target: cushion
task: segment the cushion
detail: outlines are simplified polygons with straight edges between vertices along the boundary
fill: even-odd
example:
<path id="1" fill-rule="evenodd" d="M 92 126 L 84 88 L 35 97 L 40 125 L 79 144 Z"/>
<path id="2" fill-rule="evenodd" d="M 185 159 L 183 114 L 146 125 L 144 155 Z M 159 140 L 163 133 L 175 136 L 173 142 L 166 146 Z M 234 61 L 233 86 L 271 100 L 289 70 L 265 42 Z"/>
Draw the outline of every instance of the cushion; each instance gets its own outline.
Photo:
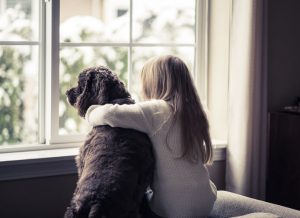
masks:
<path id="1" fill-rule="evenodd" d="M 281 218 L 280 216 L 270 213 L 264 213 L 258 212 L 256 213 L 252 213 L 241 216 L 236 216 L 233 218 Z"/>

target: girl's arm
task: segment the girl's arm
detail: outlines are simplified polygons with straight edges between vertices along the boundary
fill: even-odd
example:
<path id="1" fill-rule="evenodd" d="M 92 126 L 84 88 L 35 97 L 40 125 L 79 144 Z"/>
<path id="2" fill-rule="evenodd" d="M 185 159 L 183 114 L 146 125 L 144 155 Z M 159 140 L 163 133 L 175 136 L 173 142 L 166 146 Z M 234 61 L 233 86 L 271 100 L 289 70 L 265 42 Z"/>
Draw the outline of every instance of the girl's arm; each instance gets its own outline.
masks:
<path id="1" fill-rule="evenodd" d="M 151 119 L 147 119 L 140 105 L 138 104 L 122 105 L 114 104 L 108 104 L 104 105 L 94 105 L 90 106 L 86 114 L 86 119 L 92 126 L 107 125 L 114 127 L 129 128 L 133 129 L 150 134 L 151 132 Z"/>

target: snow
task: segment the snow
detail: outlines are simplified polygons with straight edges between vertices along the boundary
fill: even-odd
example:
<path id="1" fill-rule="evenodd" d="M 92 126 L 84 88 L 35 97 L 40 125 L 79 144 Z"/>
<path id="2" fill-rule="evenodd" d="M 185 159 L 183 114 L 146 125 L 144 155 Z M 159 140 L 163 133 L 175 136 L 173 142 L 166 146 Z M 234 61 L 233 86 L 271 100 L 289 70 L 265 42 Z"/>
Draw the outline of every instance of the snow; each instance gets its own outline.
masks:
<path id="1" fill-rule="evenodd" d="M 89 16 L 74 16 L 68 19 L 60 25 L 60 37 L 62 42 L 76 42 L 91 41 L 95 41 L 98 39 L 104 38 L 106 34 L 105 32 L 105 28 L 103 22 L 99 19 Z M 87 39 L 82 37 L 83 32 L 87 35 Z"/>
<path id="2" fill-rule="evenodd" d="M 132 29 L 133 43 L 195 43 L 195 0 L 150 0 L 133 0 Z M 127 11 L 123 16 L 103 21 L 98 18 L 90 16 L 74 16 L 70 17 L 60 24 L 60 42 L 74 42 L 79 43 L 92 42 L 115 43 L 129 42 L 129 14 Z M 89 67 L 95 65 L 108 65 L 112 69 L 118 74 L 123 73 L 123 78 L 127 78 L 127 63 L 120 59 L 126 57 L 129 49 L 126 47 L 101 46 L 97 47 L 91 46 L 71 47 L 69 46 L 60 48 L 60 59 L 64 61 L 60 65 L 60 79 L 62 83 L 67 84 L 73 79 L 74 75 L 83 69 L 80 69 L 72 75 L 66 71 L 68 66 L 73 66 L 83 59 L 83 65 Z M 6 41 L 10 40 L 15 41 L 19 41 L 34 40 L 32 34 L 34 26 L 37 26 L 37 21 L 30 20 L 18 6 L 4 11 L 0 16 L 0 40 Z M 137 79 L 139 76 L 139 72 L 145 61 L 152 56 L 172 53 L 181 57 L 191 66 L 193 62 L 194 54 L 194 47 L 178 47 L 174 48 L 164 47 L 141 47 L 135 46 L 132 53 L 133 67 L 131 90 L 132 95 L 135 99 L 139 99 L 140 84 Z M 23 74 L 27 77 L 33 78 L 33 81 L 37 81 L 37 72 L 31 69 L 37 69 L 37 57 L 38 51 L 32 46 L 15 46 L 16 51 L 15 55 L 26 56 L 30 56 L 30 60 L 25 63 L 15 63 L 24 65 Z M 84 123 L 78 124 L 73 117 L 68 115 L 63 127 L 59 129 L 59 132 L 64 134 L 86 128 Z M 61 117 L 66 113 L 69 106 L 60 100 L 59 105 L 59 116 Z M 3 89 L 0 88 L 0 99 L 2 99 L 2 104 L 6 105 L 10 104 L 9 94 L 3 94 Z M 20 83 L 18 79 L 12 81 L 15 87 Z M 0 69 L 0 75 L 7 72 Z M 29 96 L 37 101 L 37 97 Z M 27 99 L 28 96 L 23 96 L 22 99 Z M 32 107 L 27 110 L 34 110 Z"/>

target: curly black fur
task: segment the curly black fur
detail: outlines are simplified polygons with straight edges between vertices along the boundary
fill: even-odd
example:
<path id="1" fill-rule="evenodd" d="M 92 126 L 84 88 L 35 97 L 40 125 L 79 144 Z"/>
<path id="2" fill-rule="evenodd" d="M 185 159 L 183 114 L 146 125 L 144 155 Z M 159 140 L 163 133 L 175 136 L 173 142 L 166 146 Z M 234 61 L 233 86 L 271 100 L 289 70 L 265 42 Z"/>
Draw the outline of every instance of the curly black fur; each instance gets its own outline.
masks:
<path id="1" fill-rule="evenodd" d="M 131 129 L 113 128 L 106 126 L 99 126 L 93 128 L 87 137 L 86 141 L 80 149 L 80 153 L 77 158 L 77 164 L 79 177 L 77 184 L 71 203 L 65 214 L 65 218 L 97 218 L 120 218 L 118 217 L 130 218 L 139 217 L 139 207 L 146 189 L 152 180 L 154 165 L 154 161 L 151 142 L 146 134 Z M 124 85 L 110 69 L 102 67 L 89 68 L 80 73 L 77 86 L 68 90 L 66 93 L 69 103 L 77 109 L 80 116 L 84 117 L 89 106 L 96 104 L 102 105 L 107 103 L 120 104 L 133 104 L 134 100 L 131 98 Z"/>

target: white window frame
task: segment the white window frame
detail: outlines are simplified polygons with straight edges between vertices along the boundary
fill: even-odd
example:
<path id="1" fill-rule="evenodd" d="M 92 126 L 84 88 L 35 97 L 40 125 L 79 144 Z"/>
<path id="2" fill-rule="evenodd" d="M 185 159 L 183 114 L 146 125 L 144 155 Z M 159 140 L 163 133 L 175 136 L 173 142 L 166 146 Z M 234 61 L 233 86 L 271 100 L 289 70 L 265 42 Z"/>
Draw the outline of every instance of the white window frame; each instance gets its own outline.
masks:
<path id="1" fill-rule="evenodd" d="M 59 1 L 51 1 L 46 4 L 46 37 L 51 36 L 51 40 L 47 40 L 46 49 L 46 82 L 46 108 L 45 131 L 46 144 L 65 144 L 76 143 L 84 140 L 85 136 L 81 134 L 75 134 L 59 135 L 59 87 L 59 47 L 62 46 L 66 47 L 69 46 L 124 46 L 128 48 L 128 67 L 128 87 L 130 91 L 132 81 L 130 75 L 132 71 L 132 50 L 135 46 L 144 47 L 153 47 L 157 46 L 168 47 L 178 47 L 183 46 L 194 47 L 194 62 L 195 82 L 201 98 L 203 102 L 206 102 L 207 90 L 207 65 L 207 44 L 208 0 L 196 0 L 196 6 L 195 10 L 196 15 L 195 22 L 196 31 L 194 43 L 137 43 L 132 41 L 132 6 L 133 0 L 130 0 L 130 8 L 129 43 L 59 43 L 59 22 L 60 12 Z"/>
<path id="2" fill-rule="evenodd" d="M 39 133 L 38 144 L 5 145 L 0 147 L 0 153 L 20 151 L 40 150 L 73 147 L 77 147 L 85 140 L 85 135 L 81 134 L 75 134 L 59 135 L 59 97 L 60 93 L 59 82 L 59 51 L 60 45 L 67 46 L 125 46 L 129 48 L 129 52 L 128 59 L 129 63 L 128 76 L 129 90 L 131 85 L 130 76 L 132 69 L 132 61 L 131 56 L 133 47 L 138 46 L 150 47 L 159 46 L 172 47 L 187 46 L 194 47 L 194 78 L 197 89 L 203 104 L 206 105 L 207 97 L 207 58 L 208 24 L 208 14 L 209 0 L 195 0 L 196 4 L 195 13 L 196 11 L 195 25 L 196 31 L 194 43 L 136 43 L 132 41 L 132 13 L 130 13 L 130 41 L 127 43 L 59 43 L 59 37 L 60 11 L 59 0 L 44 0 L 40 2 L 39 41 L 25 42 L 21 42 L 17 44 L 39 45 L 40 58 L 39 69 Z M 17 43 L 8 41 L 3 44 L 12 45 Z M 132 11 L 132 0 L 130 0 L 130 6 L 129 10 Z"/>
<path id="3" fill-rule="evenodd" d="M 44 123 L 43 118 L 44 120 L 43 103 L 45 98 L 43 89 L 44 85 L 44 81 L 42 72 L 44 60 L 44 56 L 43 54 L 45 49 L 43 47 L 43 39 L 45 34 L 44 34 L 42 30 L 44 26 L 43 19 L 43 17 L 45 13 L 43 13 L 44 3 L 39 1 L 38 3 L 39 17 L 38 30 L 39 28 L 38 38 L 37 40 L 17 41 L 0 41 L 0 46 L 38 46 L 39 59 L 38 74 L 39 80 L 38 89 L 38 93 L 39 91 L 38 98 L 38 118 L 39 116 L 38 129 L 39 133 L 38 134 L 38 144 L 42 144 L 44 143 L 43 126 L 42 126 Z M 12 152 L 22 150 L 27 150 L 27 149 L 32 147 L 34 145 L 30 144 L 19 144 L 17 145 L 1 145 L 0 148 L 0 153 Z M 1 10 L 0 12 L 2 13 L 5 7 L 7 2 L 3 1 L 1 6 Z"/>

